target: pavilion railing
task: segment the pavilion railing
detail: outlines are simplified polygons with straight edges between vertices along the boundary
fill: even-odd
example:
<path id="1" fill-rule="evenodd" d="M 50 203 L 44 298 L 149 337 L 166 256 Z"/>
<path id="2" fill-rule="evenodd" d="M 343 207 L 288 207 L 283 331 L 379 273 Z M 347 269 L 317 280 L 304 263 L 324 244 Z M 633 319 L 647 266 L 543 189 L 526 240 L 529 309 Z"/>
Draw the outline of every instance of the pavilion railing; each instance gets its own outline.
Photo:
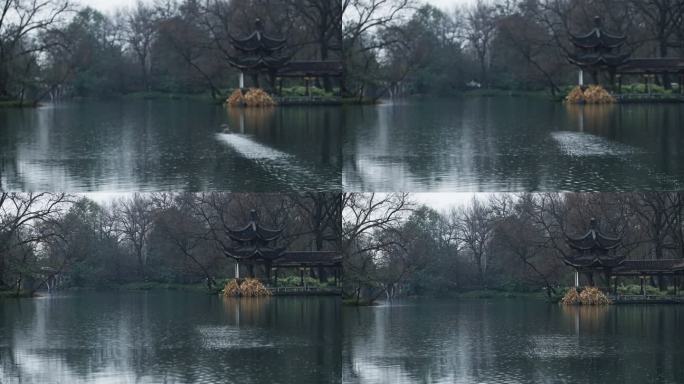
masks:
<path id="1" fill-rule="evenodd" d="M 272 294 L 336 294 L 341 294 L 341 287 L 328 287 L 306 286 L 301 286 L 299 287 L 268 287 Z"/>
<path id="2" fill-rule="evenodd" d="M 671 302 L 684 303 L 684 296 L 664 295 L 610 295 L 610 299 L 616 302 L 622 303 L 629 302 Z"/>

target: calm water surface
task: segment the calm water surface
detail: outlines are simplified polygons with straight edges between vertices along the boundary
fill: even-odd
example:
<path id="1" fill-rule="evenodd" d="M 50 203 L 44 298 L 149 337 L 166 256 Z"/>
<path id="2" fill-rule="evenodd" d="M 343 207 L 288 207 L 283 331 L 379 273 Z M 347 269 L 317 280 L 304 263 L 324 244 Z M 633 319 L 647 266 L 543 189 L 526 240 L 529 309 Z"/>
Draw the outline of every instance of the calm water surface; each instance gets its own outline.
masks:
<path id="1" fill-rule="evenodd" d="M 304 190 L 337 191 L 341 189 L 341 109 L 325 107 L 294 107 L 269 109 L 237 110 L 200 102 L 173 100 L 119 100 L 117 101 L 68 103 L 44 106 L 36 109 L 0 109 L 0 190 L 92 192 L 101 191 L 248 191 L 300 191 Z M 227 123 L 233 133 L 222 134 Z"/>
<path id="2" fill-rule="evenodd" d="M 276 298 L 253 300 L 230 300 L 214 296 L 177 292 L 143 293 L 91 293 L 33 299 L 0 301 L 0 382 L 5 383 L 256 383 L 337 383 L 341 377 L 341 302 L 335 298 Z"/>
<path id="3" fill-rule="evenodd" d="M 343 178 L 344 189 L 355 191 L 511 191 L 619 191 L 681 189 L 684 185 L 684 104 L 672 104 L 589 106 L 568 106 L 538 98 L 495 97 L 491 98 L 434 99 L 406 102 L 390 102 L 377 106 L 346 108 Z"/>
<path id="4" fill-rule="evenodd" d="M 615 383 L 627 384 L 684 382 L 684 331 L 684 308 L 680 306 L 637 305 L 596 308 L 567 308 L 538 301 L 495 300 L 449 302 L 433 301 L 396 303 L 392 306 L 361 308 L 344 308 L 343 383 L 386 383 L 397 384 L 420 383 Z"/>

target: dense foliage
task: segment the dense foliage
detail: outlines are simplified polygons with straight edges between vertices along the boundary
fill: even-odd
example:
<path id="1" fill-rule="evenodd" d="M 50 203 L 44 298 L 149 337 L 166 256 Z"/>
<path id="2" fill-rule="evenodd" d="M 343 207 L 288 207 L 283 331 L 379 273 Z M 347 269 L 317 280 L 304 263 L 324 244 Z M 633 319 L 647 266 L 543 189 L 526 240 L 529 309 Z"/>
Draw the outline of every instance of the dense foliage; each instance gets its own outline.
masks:
<path id="1" fill-rule="evenodd" d="M 357 97 L 375 98 L 384 96 L 425 94 L 442 95 L 482 88 L 560 92 L 569 84 L 576 84 L 577 70 L 567 62 L 567 54 L 572 50 L 569 35 L 590 32 L 595 15 L 603 16 L 606 30 L 628 36 L 625 50 L 637 57 L 678 57 L 684 55 L 684 0 L 480 0 L 447 10 L 439 9 L 416 0 L 376 0 L 354 1 L 345 2 L 344 37 L 348 93 Z M 665 76 L 658 79 L 659 84 L 669 88 L 675 79 Z"/>
<path id="2" fill-rule="evenodd" d="M 0 0 L 0 100 L 19 100 L 25 102 L 64 97 L 101 97 L 137 92 L 207 93 L 215 97 L 225 96 L 225 91 L 238 85 L 237 72 L 228 64 L 228 57 L 234 53 L 229 36 L 241 37 L 253 32 L 256 18 L 263 19 L 267 33 L 288 37 L 288 44 L 285 54 L 299 60 L 323 59 L 330 60 L 341 57 L 340 31 L 341 7 L 328 0 L 213 0 L 209 1 L 183 0 L 140 1 L 131 9 L 122 8 L 113 15 L 105 15 L 91 8 L 83 8 L 67 0 L 50 0 L 37 2 L 28 0 Z M 333 85 L 324 79 L 320 87 L 330 90 Z"/>
<path id="3" fill-rule="evenodd" d="M 581 236 L 586 232 L 591 218 L 598 218 L 603 231 L 623 237 L 621 252 L 634 259 L 684 259 L 684 193 L 628 193 L 574 194 L 546 193 L 517 195 L 511 194 L 480 196 L 452 211 L 439 213 L 432 209 L 412 203 L 409 195 L 355 195 L 346 199 L 343 226 L 345 261 L 345 293 L 359 300 L 408 295 L 449 295 L 472 290 L 494 290 L 520 292 L 540 292 L 544 289 L 548 295 L 562 294 L 560 287 L 572 285 L 573 270 L 564 265 L 562 257 L 570 251 L 566 243 L 566 235 Z M 652 285 L 664 291 L 671 280 L 651 280 Z"/>
<path id="4" fill-rule="evenodd" d="M 104 288 L 133 283 L 204 284 L 219 288 L 221 280 L 234 277 L 234 262 L 225 255 L 225 248 L 233 246 L 226 233 L 226 228 L 238 228 L 247 223 L 251 209 L 257 209 L 260 222 L 269 227 L 284 229 L 280 245 L 293 250 L 335 250 L 339 240 L 339 196 L 332 194 L 241 194 L 219 193 L 195 194 L 136 194 L 101 205 L 82 197 L 48 193 L 32 194 L 0 193 L 0 290 L 29 293 L 56 286 L 60 288 L 71 287 Z M 287 275 L 283 274 L 283 281 L 287 281 Z"/>

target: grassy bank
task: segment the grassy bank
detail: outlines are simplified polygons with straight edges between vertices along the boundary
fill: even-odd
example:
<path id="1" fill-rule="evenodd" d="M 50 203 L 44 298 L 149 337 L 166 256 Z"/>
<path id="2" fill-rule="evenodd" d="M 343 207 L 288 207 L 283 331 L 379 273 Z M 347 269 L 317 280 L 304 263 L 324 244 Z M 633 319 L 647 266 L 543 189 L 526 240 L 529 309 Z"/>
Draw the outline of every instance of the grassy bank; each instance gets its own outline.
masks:
<path id="1" fill-rule="evenodd" d="M 557 293 L 550 298 L 542 291 L 537 292 L 519 291 L 495 290 L 476 290 L 457 292 L 450 292 L 445 294 L 435 295 L 420 295 L 401 297 L 401 299 L 406 299 L 411 300 L 428 298 L 433 299 L 464 300 L 486 300 L 490 299 L 495 300 L 515 299 L 536 300 L 542 300 L 555 303 L 561 299 L 566 290 L 559 289 Z M 342 305 L 351 306 L 368 306 L 377 305 L 377 302 L 373 302 L 363 299 L 358 302 L 353 298 L 345 298 Z"/>
<path id="2" fill-rule="evenodd" d="M 36 107 L 38 104 L 34 102 L 14 100 L 2 100 L 4 101 L 0 101 L 0 108 L 27 108 Z"/>
<path id="3" fill-rule="evenodd" d="M 16 290 L 0 290 L 0 299 L 17 298 L 25 298 L 32 297 L 31 293 L 27 291 L 20 291 L 18 295 Z"/>
<path id="4" fill-rule="evenodd" d="M 205 102 L 209 103 L 222 104 L 225 102 L 226 97 L 213 98 L 210 93 L 171 93 L 151 91 L 149 92 L 136 92 L 123 95 L 121 97 L 126 99 L 141 100 L 189 100 Z"/>
<path id="5" fill-rule="evenodd" d="M 492 89 L 479 89 L 473 90 L 465 91 L 459 94 L 460 96 L 481 97 L 518 97 L 537 98 L 548 99 L 553 98 L 551 94 L 547 91 L 536 91 L 514 90 Z"/>

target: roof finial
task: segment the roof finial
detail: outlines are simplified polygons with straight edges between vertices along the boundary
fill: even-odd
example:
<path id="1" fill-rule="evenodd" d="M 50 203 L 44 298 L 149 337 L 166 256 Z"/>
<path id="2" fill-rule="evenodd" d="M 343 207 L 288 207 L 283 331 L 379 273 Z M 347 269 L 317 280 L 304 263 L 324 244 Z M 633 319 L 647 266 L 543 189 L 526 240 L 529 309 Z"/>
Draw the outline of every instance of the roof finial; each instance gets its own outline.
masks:
<path id="1" fill-rule="evenodd" d="M 598 15 L 594 17 L 594 23 L 596 27 L 597 28 L 601 28 L 603 24 L 603 20 L 601 16 Z"/>
<path id="2" fill-rule="evenodd" d="M 594 230 L 597 230 L 598 228 L 598 223 L 596 218 L 591 218 L 590 223 L 590 228 Z"/>

